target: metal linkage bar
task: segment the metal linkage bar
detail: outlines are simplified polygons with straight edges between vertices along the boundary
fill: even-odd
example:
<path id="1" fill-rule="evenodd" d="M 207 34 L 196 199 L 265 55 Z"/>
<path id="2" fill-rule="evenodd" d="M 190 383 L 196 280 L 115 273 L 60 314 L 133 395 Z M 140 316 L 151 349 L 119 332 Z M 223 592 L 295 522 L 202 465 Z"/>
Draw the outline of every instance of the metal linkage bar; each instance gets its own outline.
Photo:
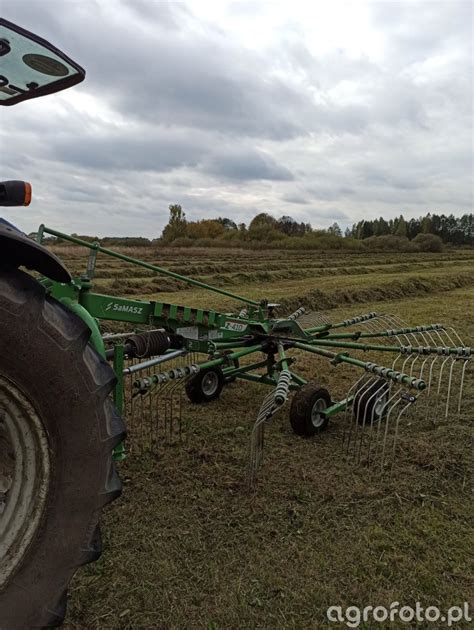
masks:
<path id="1" fill-rule="evenodd" d="M 153 386 L 159 384 L 172 380 L 186 378 L 191 375 L 195 374 L 204 369 L 220 366 L 231 361 L 253 353 L 262 349 L 261 343 L 257 345 L 242 350 L 227 354 L 221 357 L 197 364 L 192 364 L 166 372 L 158 373 L 137 381 L 133 384 L 136 394 L 148 392 Z"/>
<path id="2" fill-rule="evenodd" d="M 87 248 L 96 250 L 110 256 L 141 267 L 154 271 L 158 273 L 181 281 L 193 286 L 197 286 L 210 291 L 224 295 L 237 301 L 243 302 L 257 307 L 261 304 L 255 301 L 212 286 L 207 284 L 168 270 L 164 268 L 128 256 L 69 235 L 67 235 L 44 226 L 40 226 L 40 231 L 57 237 Z"/>
<path id="3" fill-rule="evenodd" d="M 184 355 L 188 354 L 188 350 L 178 350 L 174 351 L 169 351 L 165 354 L 143 362 L 124 368 L 123 373 L 125 375 L 130 375 L 161 363 L 167 362 L 174 359 Z"/>

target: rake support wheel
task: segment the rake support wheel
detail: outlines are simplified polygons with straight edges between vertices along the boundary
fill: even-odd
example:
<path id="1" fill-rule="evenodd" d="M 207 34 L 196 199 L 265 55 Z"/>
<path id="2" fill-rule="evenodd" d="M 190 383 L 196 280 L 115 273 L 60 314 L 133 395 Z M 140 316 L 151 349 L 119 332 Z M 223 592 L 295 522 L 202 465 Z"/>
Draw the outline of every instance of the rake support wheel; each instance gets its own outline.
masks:
<path id="1" fill-rule="evenodd" d="M 125 436 L 123 423 L 116 413 L 109 396 L 115 381 L 114 373 L 89 344 L 90 331 L 80 319 L 46 294 L 43 288 L 30 276 L 20 271 L 0 272 L 0 627 L 4 630 L 35 627 L 49 627 L 61 624 L 65 614 L 67 585 L 79 566 L 97 559 L 102 551 L 98 521 L 102 507 L 121 494 L 121 485 L 112 461 L 112 449 Z"/>
<path id="2" fill-rule="evenodd" d="M 186 394 L 191 402 L 197 404 L 210 402 L 216 399 L 220 396 L 223 387 L 225 383 L 225 379 L 223 371 L 218 367 L 201 370 L 196 374 L 188 379 L 185 386 Z"/>
<path id="3" fill-rule="evenodd" d="M 323 431 L 327 428 L 329 420 L 324 414 L 324 410 L 332 405 L 330 393 L 325 389 L 314 383 L 307 383 L 294 394 L 290 409 L 290 421 L 293 431 L 298 435 L 306 437 L 312 436 Z"/>

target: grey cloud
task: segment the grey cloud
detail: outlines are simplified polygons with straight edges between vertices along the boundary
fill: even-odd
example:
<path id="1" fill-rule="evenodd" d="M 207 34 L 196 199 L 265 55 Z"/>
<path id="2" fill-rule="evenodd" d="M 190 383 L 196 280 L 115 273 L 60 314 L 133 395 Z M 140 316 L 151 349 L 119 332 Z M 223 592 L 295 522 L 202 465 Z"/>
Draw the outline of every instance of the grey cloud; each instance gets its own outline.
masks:
<path id="1" fill-rule="evenodd" d="M 167 3 L 163 5 L 165 19 L 157 17 L 144 22 L 142 16 L 136 20 L 108 21 L 103 8 L 97 8 L 98 16 L 94 20 L 74 2 L 67 9 L 75 28 L 65 29 L 65 21 L 60 27 L 57 11 L 55 21 L 50 23 L 35 9 L 32 16 L 20 11 L 21 19 L 25 18 L 26 24 L 53 36 L 58 46 L 67 49 L 86 68 L 87 78 L 81 89 L 101 95 L 126 117 L 150 121 L 155 124 L 169 124 L 209 129 L 242 136 L 283 139 L 306 134 L 305 126 L 295 112 L 311 112 L 313 108 L 312 100 L 307 94 L 301 93 L 270 74 L 270 60 L 261 55 L 238 48 L 217 32 L 202 34 L 189 30 L 183 38 L 165 26 L 176 12 L 176 23 L 181 23 L 182 8 L 179 3 Z M 162 10 L 161 6 L 150 5 L 154 15 L 161 16 Z M 16 5 L 8 4 L 13 16 L 17 13 Z M 54 6 L 46 2 L 46 7 Z"/>
<path id="2" fill-rule="evenodd" d="M 36 200 L 24 222 L 57 222 L 58 228 L 84 232 L 157 235 L 166 222 L 168 204 L 179 201 L 191 218 L 228 215 L 238 222 L 248 221 L 255 212 L 268 211 L 277 216 L 288 214 L 316 225 L 347 224 L 366 216 L 395 216 L 402 211 L 420 213 L 430 209 L 447 212 L 469 212 L 472 204 L 472 97 L 471 88 L 472 44 L 471 7 L 466 3 L 375 3 L 369 7 L 384 46 L 383 60 L 336 49 L 314 56 L 303 25 L 288 20 L 276 31 L 277 41 L 271 49 L 256 52 L 234 41 L 231 27 L 228 32 L 201 19 L 192 4 L 143 0 L 69 2 L 3 0 L 2 14 L 45 37 L 86 67 L 87 81 L 66 94 L 26 103 L 1 113 L 0 143 L 9 149 L 2 152 L 2 177 L 32 179 Z M 242 21 L 270 9 L 265 4 L 228 5 L 227 13 Z M 88 107 L 92 95 L 106 113 Z"/>
<path id="3" fill-rule="evenodd" d="M 191 14 L 183 3 L 174 2 L 163 0 L 121 0 L 121 4 L 128 9 L 139 19 L 143 21 L 153 20 L 153 24 L 157 22 L 168 28 L 179 31 L 182 26 L 183 19 L 189 18 Z"/>
<path id="4" fill-rule="evenodd" d="M 290 181 L 294 179 L 292 173 L 286 168 L 277 164 L 271 156 L 258 151 L 249 149 L 240 151 L 232 150 L 218 154 L 212 157 L 205 165 L 204 170 L 214 175 L 237 180 L 269 180 Z"/>
<path id="5" fill-rule="evenodd" d="M 76 164 L 82 167 L 97 169 L 127 171 L 125 170 L 137 171 L 152 170 L 158 172 L 164 172 L 185 166 L 196 166 L 205 149 L 202 145 L 185 138 L 179 132 L 175 135 L 168 133 L 136 134 L 122 133 L 117 132 L 102 136 L 98 134 L 84 134 L 78 138 L 64 138 L 50 144 L 49 149 L 49 154 L 52 159 Z"/>
<path id="6" fill-rule="evenodd" d="M 302 195 L 295 193 L 290 193 L 282 196 L 282 201 L 294 204 L 299 204 L 304 205 L 309 203 L 309 200 Z"/>

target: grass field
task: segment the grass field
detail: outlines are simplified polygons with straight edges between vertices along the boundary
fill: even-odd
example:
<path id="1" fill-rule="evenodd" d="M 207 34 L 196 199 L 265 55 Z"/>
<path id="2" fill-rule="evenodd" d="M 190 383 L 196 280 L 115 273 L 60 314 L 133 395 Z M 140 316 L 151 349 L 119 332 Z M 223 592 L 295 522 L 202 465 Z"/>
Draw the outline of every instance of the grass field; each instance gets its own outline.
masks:
<path id="1" fill-rule="evenodd" d="M 468 600 L 474 608 L 471 482 L 474 390 L 471 370 L 467 383 L 463 413 L 445 423 L 415 425 L 404 441 L 393 475 L 381 477 L 374 469 L 356 468 L 342 457 L 342 429 L 335 418 L 326 432 L 309 440 L 295 437 L 288 423 L 288 407 L 276 415 L 266 433 L 265 460 L 256 491 L 248 491 L 245 479 L 250 431 L 265 390 L 254 384 L 238 382 L 225 387 L 220 399 L 208 406 L 184 405 L 184 440 L 172 445 L 163 444 L 152 453 L 131 456 L 119 466 L 124 483 L 124 495 L 106 511 L 103 520 L 104 553 L 100 561 L 81 570 L 71 585 L 67 628 L 312 628 L 341 627 L 326 620 L 326 609 L 332 605 L 414 605 L 416 601 L 445 609 Z M 413 324 L 443 322 L 453 324 L 468 345 L 474 345 L 474 251 L 451 251 L 440 254 L 369 254 L 305 252 L 137 249 L 131 254 L 244 295 L 280 302 L 287 311 L 300 305 L 324 311 L 336 320 L 374 310 L 396 314 Z M 97 284 L 100 291 L 225 310 L 236 306 L 228 299 L 104 258 L 98 267 Z M 303 360 L 297 366 L 306 378 L 314 378 L 337 397 L 345 395 L 351 375 L 320 360 Z M 79 248 L 55 248 L 75 273 L 84 270 L 84 254 Z M 441 627 L 436 622 L 417 627 Z M 388 627 L 368 623 L 360 627 Z"/>

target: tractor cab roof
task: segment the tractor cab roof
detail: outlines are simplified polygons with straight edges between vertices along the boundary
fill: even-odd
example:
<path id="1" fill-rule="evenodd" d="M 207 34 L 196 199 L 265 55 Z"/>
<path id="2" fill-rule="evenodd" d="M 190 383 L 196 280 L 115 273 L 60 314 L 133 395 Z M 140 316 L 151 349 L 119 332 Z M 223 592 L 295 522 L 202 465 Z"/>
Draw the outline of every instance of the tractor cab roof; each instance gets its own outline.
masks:
<path id="1" fill-rule="evenodd" d="M 85 77 L 84 69 L 58 49 L 45 40 L 30 32 L 0 17 L 0 105 L 12 105 L 28 99 L 34 98 L 62 90 L 81 82 Z"/>

